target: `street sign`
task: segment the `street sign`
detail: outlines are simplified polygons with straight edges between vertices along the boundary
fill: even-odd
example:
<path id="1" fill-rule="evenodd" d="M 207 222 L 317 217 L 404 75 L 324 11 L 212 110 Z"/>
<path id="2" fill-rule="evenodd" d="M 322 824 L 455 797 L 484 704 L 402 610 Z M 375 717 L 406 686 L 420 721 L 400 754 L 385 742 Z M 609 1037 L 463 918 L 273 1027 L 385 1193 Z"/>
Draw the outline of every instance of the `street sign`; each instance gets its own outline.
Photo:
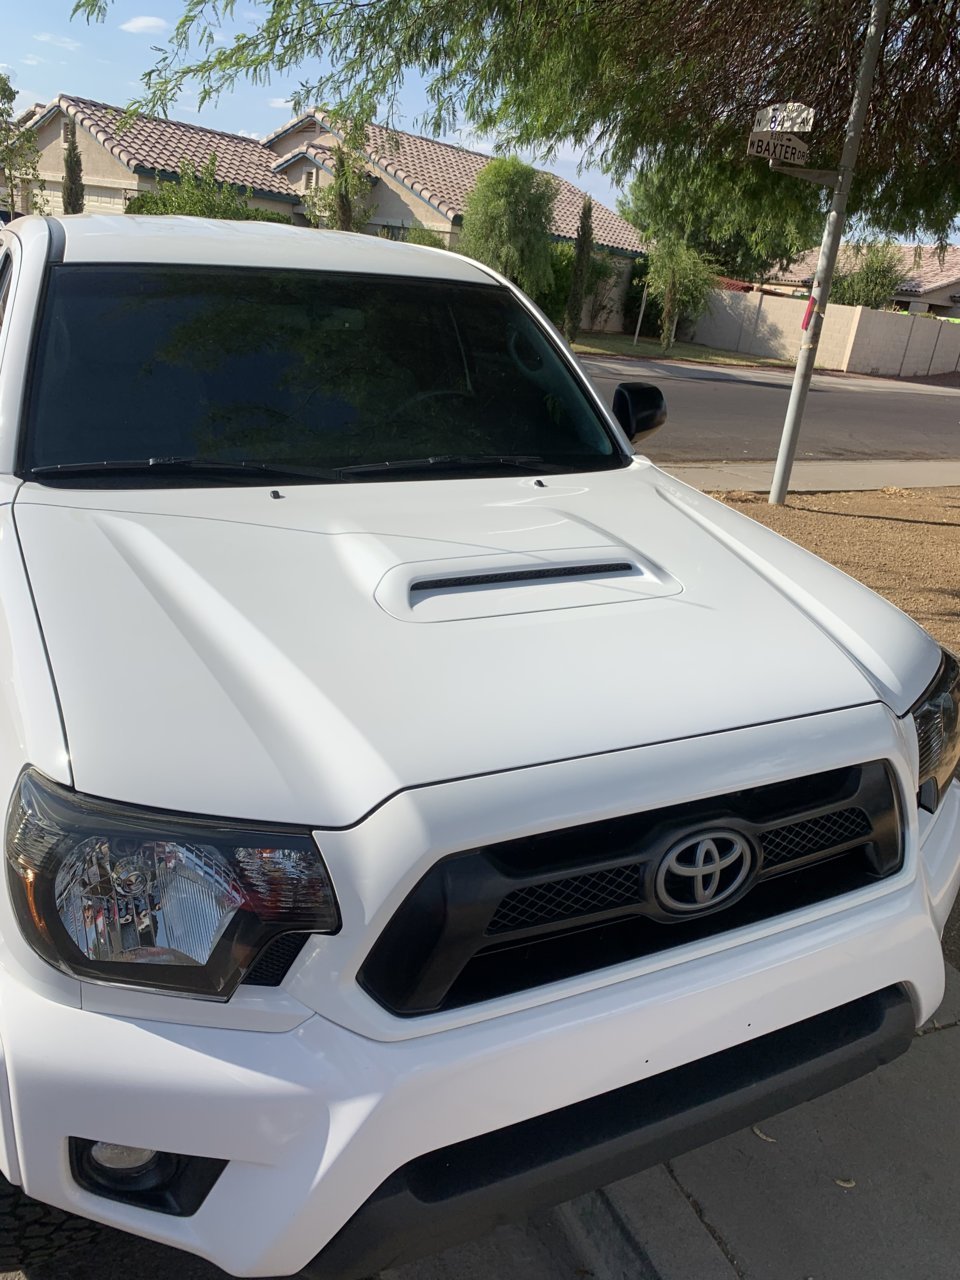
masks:
<path id="1" fill-rule="evenodd" d="M 813 127 L 814 109 L 800 103 L 779 103 L 762 108 L 757 111 L 753 126 L 753 132 L 809 132 Z"/>
<path id="2" fill-rule="evenodd" d="M 806 143 L 791 134 L 768 131 L 753 131 L 748 141 L 747 154 L 771 161 L 801 166 L 806 165 L 809 159 L 809 149 Z"/>

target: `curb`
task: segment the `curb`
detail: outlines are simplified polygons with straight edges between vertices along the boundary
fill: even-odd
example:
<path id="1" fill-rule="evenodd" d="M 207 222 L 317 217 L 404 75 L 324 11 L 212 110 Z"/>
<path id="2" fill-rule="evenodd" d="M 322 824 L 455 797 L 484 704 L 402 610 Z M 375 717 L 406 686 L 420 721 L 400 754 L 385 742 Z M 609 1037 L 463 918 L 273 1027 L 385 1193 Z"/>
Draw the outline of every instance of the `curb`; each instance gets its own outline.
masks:
<path id="1" fill-rule="evenodd" d="M 887 459 L 860 461 L 809 461 L 795 463 L 791 477 L 790 492 L 870 491 L 891 488 L 911 489 L 960 486 L 960 460 L 903 460 Z M 718 491 L 769 492 L 774 470 L 774 462 L 694 464 L 665 462 L 655 464 L 676 478 L 700 490 Z"/>

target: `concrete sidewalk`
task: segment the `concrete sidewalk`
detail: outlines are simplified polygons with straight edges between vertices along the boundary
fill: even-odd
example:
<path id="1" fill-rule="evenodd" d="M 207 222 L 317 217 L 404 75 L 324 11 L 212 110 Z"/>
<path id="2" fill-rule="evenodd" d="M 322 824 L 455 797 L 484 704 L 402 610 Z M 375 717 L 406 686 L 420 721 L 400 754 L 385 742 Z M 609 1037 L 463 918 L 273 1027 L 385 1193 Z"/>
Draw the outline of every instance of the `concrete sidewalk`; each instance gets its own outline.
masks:
<path id="1" fill-rule="evenodd" d="M 892 486 L 906 488 L 960 486 L 960 460 L 899 460 L 857 461 L 833 460 L 799 461 L 794 464 L 790 485 L 792 492 L 815 492 L 861 490 L 876 490 Z M 677 478 L 701 490 L 762 492 L 769 491 L 774 471 L 774 462 L 741 463 L 723 462 L 694 464 L 661 462 L 654 457 L 652 461 Z"/>
<path id="2" fill-rule="evenodd" d="M 614 1280 L 956 1280 L 960 1273 L 960 1115 L 956 1101 L 960 1072 L 960 975 L 950 969 L 946 1002 L 904 1057 L 843 1089 L 633 1178 L 571 1202 L 518 1227 L 503 1228 L 476 1244 L 457 1248 L 419 1264 L 384 1273 L 384 1280 Z"/>

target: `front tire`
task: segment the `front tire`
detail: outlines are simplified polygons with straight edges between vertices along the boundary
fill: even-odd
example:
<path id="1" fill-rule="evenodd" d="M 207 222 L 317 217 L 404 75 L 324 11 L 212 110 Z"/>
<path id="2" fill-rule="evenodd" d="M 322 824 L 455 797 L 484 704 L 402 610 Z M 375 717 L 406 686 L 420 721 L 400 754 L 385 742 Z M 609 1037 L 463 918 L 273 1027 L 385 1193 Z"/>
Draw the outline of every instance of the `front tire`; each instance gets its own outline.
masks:
<path id="1" fill-rule="evenodd" d="M 54 1261 L 66 1253 L 93 1244 L 104 1230 L 101 1226 L 33 1199 L 0 1175 L 0 1273 L 29 1268 L 34 1265 Z"/>

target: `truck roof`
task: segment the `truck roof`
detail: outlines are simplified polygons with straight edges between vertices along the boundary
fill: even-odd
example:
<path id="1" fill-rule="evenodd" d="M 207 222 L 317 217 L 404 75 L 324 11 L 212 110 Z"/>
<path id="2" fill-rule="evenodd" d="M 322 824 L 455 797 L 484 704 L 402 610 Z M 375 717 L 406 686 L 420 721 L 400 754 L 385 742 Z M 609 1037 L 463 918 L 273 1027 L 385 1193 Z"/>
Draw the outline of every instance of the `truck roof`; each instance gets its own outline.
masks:
<path id="1" fill-rule="evenodd" d="M 29 216 L 17 219 L 2 230 L 19 238 L 26 253 L 46 252 L 51 243 L 62 239 L 62 260 L 66 263 L 150 263 L 306 269 L 491 283 L 491 275 L 480 265 L 454 252 L 397 242 L 373 236 L 255 221 L 232 221 L 173 216 L 83 214 L 57 217 Z"/>

